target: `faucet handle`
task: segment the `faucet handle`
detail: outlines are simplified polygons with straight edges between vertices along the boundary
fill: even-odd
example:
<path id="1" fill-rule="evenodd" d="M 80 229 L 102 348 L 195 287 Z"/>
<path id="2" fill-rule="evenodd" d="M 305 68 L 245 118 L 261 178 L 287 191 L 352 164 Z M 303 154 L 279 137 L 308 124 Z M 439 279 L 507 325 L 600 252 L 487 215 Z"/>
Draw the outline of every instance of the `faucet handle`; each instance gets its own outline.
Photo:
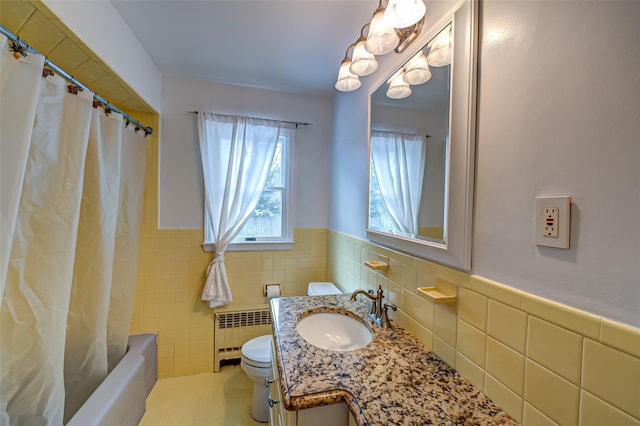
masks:
<path id="1" fill-rule="evenodd" d="M 389 318 L 388 317 L 388 308 L 390 308 L 394 311 L 395 311 L 397 310 L 397 306 L 389 303 L 385 303 L 383 306 L 383 310 L 381 318 L 381 326 L 384 328 L 390 328 L 391 326 L 391 322 Z"/>
<path id="2" fill-rule="evenodd" d="M 373 289 L 369 289 L 368 292 L 372 297 L 371 298 L 372 302 L 371 309 L 369 315 L 373 317 L 375 317 L 376 311 L 377 302 L 378 302 L 377 298 L 374 294 L 374 290 Z"/>

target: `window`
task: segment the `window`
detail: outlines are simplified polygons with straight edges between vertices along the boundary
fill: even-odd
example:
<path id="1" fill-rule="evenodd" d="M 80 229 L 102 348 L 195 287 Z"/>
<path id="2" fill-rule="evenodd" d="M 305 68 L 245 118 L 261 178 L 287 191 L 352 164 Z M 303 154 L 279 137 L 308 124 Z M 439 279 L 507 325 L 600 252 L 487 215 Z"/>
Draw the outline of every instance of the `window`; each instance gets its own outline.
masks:
<path id="1" fill-rule="evenodd" d="M 370 162 L 370 170 L 369 174 L 370 178 L 369 197 L 369 211 L 368 220 L 369 218 L 368 228 L 388 233 L 398 233 L 399 230 L 388 210 L 384 202 L 381 192 L 377 176 L 373 162 Z"/>
<path id="2" fill-rule="evenodd" d="M 228 247 L 226 251 L 288 250 L 293 248 L 293 225 L 290 219 L 290 193 L 292 148 L 294 136 L 294 129 L 282 128 L 274 157 L 261 198 L 248 220 L 233 241 Z M 203 245 L 206 251 L 214 251 L 214 243 L 208 216 L 205 211 L 205 241 Z"/>

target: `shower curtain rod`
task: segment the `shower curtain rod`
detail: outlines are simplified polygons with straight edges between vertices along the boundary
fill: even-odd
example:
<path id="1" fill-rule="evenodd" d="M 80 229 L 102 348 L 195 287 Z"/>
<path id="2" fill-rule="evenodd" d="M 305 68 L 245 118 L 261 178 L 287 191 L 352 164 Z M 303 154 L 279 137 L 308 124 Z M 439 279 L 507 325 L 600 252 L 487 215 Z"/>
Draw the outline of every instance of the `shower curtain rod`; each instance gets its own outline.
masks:
<path id="1" fill-rule="evenodd" d="M 44 66 L 48 67 L 73 84 L 89 92 L 93 93 L 93 97 L 113 111 L 122 114 L 129 122 L 134 124 L 145 132 L 146 136 L 153 133 L 153 128 L 144 125 L 134 119 L 128 114 L 113 105 L 88 87 L 77 80 L 71 75 L 50 60 L 47 56 L 43 55 L 25 41 L 9 30 L 4 25 L 0 25 L 0 32 L 6 36 L 12 41 L 18 43 L 32 53 L 41 55 L 45 57 Z"/>
<path id="2" fill-rule="evenodd" d="M 277 120 L 275 121 L 280 121 L 284 123 L 291 124 L 295 125 L 297 129 L 298 125 L 302 125 L 306 126 L 313 125 L 312 123 L 302 122 L 291 121 L 281 120 Z M 187 113 L 195 114 L 195 115 L 199 114 L 199 111 L 187 111 Z"/>

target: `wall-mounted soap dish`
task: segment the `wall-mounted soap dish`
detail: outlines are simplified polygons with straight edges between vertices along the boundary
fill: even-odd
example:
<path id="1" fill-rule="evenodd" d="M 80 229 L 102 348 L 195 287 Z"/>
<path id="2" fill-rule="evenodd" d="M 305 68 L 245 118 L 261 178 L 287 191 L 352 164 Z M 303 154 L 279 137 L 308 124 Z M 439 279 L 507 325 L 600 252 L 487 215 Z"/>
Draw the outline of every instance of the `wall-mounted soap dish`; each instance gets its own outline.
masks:
<path id="1" fill-rule="evenodd" d="M 456 303 L 457 297 L 455 293 L 452 294 L 443 292 L 443 289 L 436 287 L 419 287 L 418 290 L 418 294 L 429 301 L 435 304 L 447 304 Z"/>
<path id="2" fill-rule="evenodd" d="M 388 263 L 383 262 L 375 260 L 369 260 L 364 262 L 365 265 L 372 269 L 377 270 L 387 270 L 388 266 Z"/>

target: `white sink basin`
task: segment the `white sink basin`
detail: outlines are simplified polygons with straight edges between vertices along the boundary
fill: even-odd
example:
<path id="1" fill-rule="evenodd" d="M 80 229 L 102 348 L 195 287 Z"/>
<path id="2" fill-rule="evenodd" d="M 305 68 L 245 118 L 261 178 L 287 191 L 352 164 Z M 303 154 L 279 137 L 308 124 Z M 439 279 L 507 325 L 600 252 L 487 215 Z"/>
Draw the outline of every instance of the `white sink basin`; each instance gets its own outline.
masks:
<path id="1" fill-rule="evenodd" d="M 330 312 L 321 312 L 311 314 L 299 320 L 296 328 L 299 334 L 309 343 L 320 348 L 335 351 L 347 351 L 359 349 L 367 345 L 372 339 L 372 333 L 363 323 L 354 318 L 343 314 Z"/>

